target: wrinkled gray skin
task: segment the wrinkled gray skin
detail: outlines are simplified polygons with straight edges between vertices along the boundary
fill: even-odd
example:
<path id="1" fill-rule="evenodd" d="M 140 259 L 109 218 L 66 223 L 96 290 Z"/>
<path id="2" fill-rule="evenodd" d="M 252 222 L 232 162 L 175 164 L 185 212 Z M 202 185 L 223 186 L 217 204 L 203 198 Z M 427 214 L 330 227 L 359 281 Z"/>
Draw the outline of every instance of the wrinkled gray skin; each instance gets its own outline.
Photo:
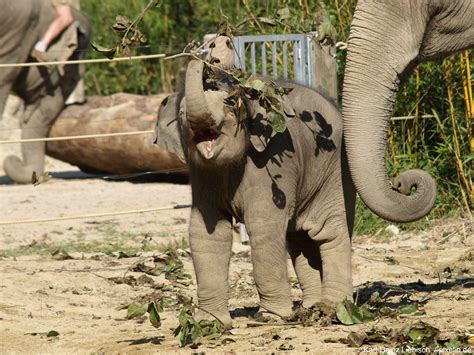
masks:
<path id="1" fill-rule="evenodd" d="M 292 306 L 287 270 L 287 251 L 291 256 L 303 293 L 303 305 L 308 307 L 319 301 L 333 302 L 352 297 L 351 260 L 351 236 L 353 222 L 355 193 L 343 158 L 341 114 L 333 104 L 314 90 L 294 84 L 287 83 L 282 85 L 295 88 L 288 97 L 284 97 L 284 112 L 288 119 L 286 132 L 277 134 L 264 119 L 267 114 L 256 102 L 247 102 L 248 117 L 239 122 L 232 109 L 224 104 L 227 92 L 219 90 L 203 90 L 203 64 L 194 60 L 188 65 L 184 99 L 179 95 L 172 95 L 161 104 L 157 129 L 157 143 L 186 160 L 190 170 L 193 197 L 189 230 L 190 245 L 198 286 L 198 308 L 222 321 L 227 328 L 232 325 L 227 306 L 229 289 L 228 276 L 232 242 L 232 216 L 246 225 L 249 234 L 254 275 L 262 309 L 281 317 L 290 315 Z"/>
<path id="2" fill-rule="evenodd" d="M 50 126 L 64 107 L 64 102 L 73 90 L 83 74 L 77 65 L 65 66 L 64 76 L 60 77 L 56 69 L 48 70 L 44 67 L 20 68 L 0 68 L 0 118 L 3 113 L 4 105 L 8 95 L 11 90 L 25 101 L 25 114 L 21 122 L 22 134 L 23 139 L 40 138 L 47 137 Z M 34 45 L 46 31 L 49 24 L 53 21 L 55 12 L 49 0 L 0 0 L 0 63 L 19 63 L 31 61 L 29 55 Z M 7 157 L 3 163 L 4 169 L 8 176 L 18 183 L 26 183 L 31 182 L 33 170 L 40 176 L 44 171 L 45 142 L 22 144 L 22 158 L 11 156 Z M 75 20 L 79 21 L 85 33 L 79 35 L 79 48 L 87 48 L 90 29 L 88 21 L 79 11 L 72 10 Z M 71 59 L 78 59 L 80 54 L 74 54 Z"/>
<path id="3" fill-rule="evenodd" d="M 434 60 L 473 46 L 474 42 L 474 0 L 358 0 L 350 33 L 344 84 L 343 103 L 344 134 L 351 173 L 358 193 L 370 209 L 383 218 L 396 222 L 407 222 L 419 219 L 430 211 L 435 201 L 436 187 L 434 180 L 422 170 L 410 170 L 401 174 L 392 184 L 387 177 L 385 159 L 387 131 L 397 93 L 403 81 L 419 62 Z M 416 186 L 417 192 L 410 195 L 411 186 Z"/>

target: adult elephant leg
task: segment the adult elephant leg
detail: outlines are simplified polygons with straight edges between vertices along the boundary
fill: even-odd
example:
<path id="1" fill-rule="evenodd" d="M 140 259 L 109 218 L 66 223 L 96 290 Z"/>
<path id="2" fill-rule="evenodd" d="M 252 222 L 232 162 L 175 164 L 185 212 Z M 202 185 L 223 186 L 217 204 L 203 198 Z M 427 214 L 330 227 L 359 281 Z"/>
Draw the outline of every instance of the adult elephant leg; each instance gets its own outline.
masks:
<path id="1" fill-rule="evenodd" d="M 322 268 L 320 251 L 316 242 L 309 238 L 308 234 L 306 232 L 290 233 L 287 238 L 288 249 L 303 293 L 303 306 L 308 308 L 316 303 L 321 301 L 322 288 L 321 285 L 321 272 Z"/>
<path id="2" fill-rule="evenodd" d="M 211 318 L 206 314 L 209 314 L 221 321 L 227 329 L 232 327 L 232 321 L 228 309 L 228 277 L 232 243 L 232 233 L 231 220 L 230 216 L 225 215 L 210 207 L 192 207 L 190 222 L 190 246 L 197 283 L 198 305 L 198 309 L 205 312 L 197 312 L 197 319 Z"/>
<path id="3" fill-rule="evenodd" d="M 4 111 L 6 104 L 7 99 L 11 88 L 10 85 L 5 85 L 2 84 L 1 88 L 0 86 L 0 121 L 2 120 Z M 0 83 L 2 79 L 0 76 Z"/>
<path id="4" fill-rule="evenodd" d="M 313 238 L 319 245 L 322 263 L 322 302 L 333 303 L 338 302 L 346 298 L 352 300 L 352 285 L 351 262 L 351 244 L 347 229 L 345 216 L 336 216 L 328 219 L 323 225 L 323 227 Z"/>
<path id="5" fill-rule="evenodd" d="M 28 104 L 25 110 L 25 116 L 21 123 L 22 133 L 22 139 L 28 139 L 43 138 L 47 137 L 51 124 L 60 112 L 64 105 L 64 100 L 60 89 L 56 89 L 55 95 L 42 98 L 40 102 Z M 39 176 L 44 173 L 45 142 L 33 142 L 31 143 L 22 143 L 22 158 L 15 156 L 9 156 L 4 159 L 4 169 L 7 175 L 13 180 L 18 183 L 31 183 L 33 171 Z"/>

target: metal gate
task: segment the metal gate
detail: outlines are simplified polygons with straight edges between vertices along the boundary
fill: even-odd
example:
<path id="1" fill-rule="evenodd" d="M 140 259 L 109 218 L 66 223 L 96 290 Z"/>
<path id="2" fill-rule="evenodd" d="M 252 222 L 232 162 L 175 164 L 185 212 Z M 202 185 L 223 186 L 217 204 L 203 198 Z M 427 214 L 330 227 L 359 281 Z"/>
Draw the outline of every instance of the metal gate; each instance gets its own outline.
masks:
<path id="1" fill-rule="evenodd" d="M 333 55 L 334 47 L 328 46 L 320 46 L 315 33 L 301 34 L 265 35 L 241 36 L 233 37 L 236 52 L 235 65 L 245 71 L 249 71 L 254 75 L 260 75 L 277 79 L 291 80 L 307 86 L 320 88 L 337 100 L 337 64 Z"/>

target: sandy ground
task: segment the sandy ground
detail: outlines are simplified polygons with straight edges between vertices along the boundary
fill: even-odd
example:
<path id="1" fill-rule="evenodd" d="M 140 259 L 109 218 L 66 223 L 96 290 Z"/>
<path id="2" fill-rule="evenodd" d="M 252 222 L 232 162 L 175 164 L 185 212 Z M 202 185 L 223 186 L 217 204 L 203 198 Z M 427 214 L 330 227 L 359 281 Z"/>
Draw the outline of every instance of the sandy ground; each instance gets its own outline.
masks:
<path id="1" fill-rule="evenodd" d="M 248 246 L 242 245 L 236 232 L 230 273 L 231 293 L 230 308 L 233 312 L 235 329 L 224 337 L 235 341 L 224 345 L 221 340 L 204 342 L 197 350 L 181 348 L 172 331 L 177 327 L 180 305 L 175 303 L 178 294 L 195 296 L 195 289 L 191 258 L 182 256 L 185 271 L 193 276 L 193 284 L 187 287 L 173 284 L 161 275 L 144 278 L 142 273 L 129 270 L 139 262 L 148 263 L 168 246 L 175 247 L 187 238 L 188 208 L 136 214 L 28 224 L 0 225 L 0 353 L 129 353 L 215 351 L 228 353 L 254 351 L 271 353 L 282 351 L 282 346 L 296 352 L 329 353 L 351 353 L 364 351 L 339 343 L 326 343 L 327 338 L 343 338 L 353 331 L 367 330 L 375 326 L 397 327 L 420 319 L 435 326 L 448 336 L 474 328 L 473 275 L 474 238 L 472 221 L 454 220 L 435 223 L 427 230 L 416 233 L 404 233 L 393 236 L 383 233 L 376 236 L 355 236 L 353 246 L 353 268 L 355 297 L 362 303 L 373 291 L 379 291 L 389 305 L 395 306 L 408 301 L 424 300 L 425 315 L 382 319 L 367 324 L 350 326 L 337 325 L 304 327 L 300 325 L 248 327 L 247 308 L 257 306 L 256 290 L 253 281 Z M 167 177 L 161 177 L 161 181 L 108 181 L 87 176 L 69 165 L 48 158 L 47 169 L 54 172 L 52 181 L 36 186 L 13 185 L 0 170 L 0 186 L 1 222 L 174 206 L 191 202 L 189 185 L 166 182 Z M 125 310 L 119 310 L 120 306 L 150 295 L 166 298 L 170 303 L 161 314 L 162 324 L 158 330 L 144 317 L 127 321 Z M 119 284 L 116 279 L 133 275 L 137 281 L 135 285 Z M 52 330 L 58 331 L 59 336 L 47 338 L 46 333 Z M 139 255 L 119 259 L 119 252 Z M 299 289 L 294 286 L 294 298 L 299 299 Z M 73 259 L 63 260 L 63 251 Z M 1 147 L 0 158 L 8 152 Z"/>

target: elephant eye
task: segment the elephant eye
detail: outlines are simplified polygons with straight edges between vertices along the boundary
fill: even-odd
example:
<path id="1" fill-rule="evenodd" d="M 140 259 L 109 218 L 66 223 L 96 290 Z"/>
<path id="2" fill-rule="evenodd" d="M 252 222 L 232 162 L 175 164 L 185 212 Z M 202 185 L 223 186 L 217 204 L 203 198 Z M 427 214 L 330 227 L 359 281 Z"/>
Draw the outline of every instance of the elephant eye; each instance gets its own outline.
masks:
<path id="1" fill-rule="evenodd" d="M 216 58 L 212 58 L 211 60 L 211 64 L 216 64 L 220 63 L 220 59 Z"/>
<path id="2" fill-rule="evenodd" d="M 215 42 L 212 42 L 209 47 L 211 48 L 215 48 L 216 44 L 215 46 Z"/>
<path id="3" fill-rule="evenodd" d="M 229 49 L 233 49 L 232 48 L 230 40 L 228 40 L 227 39 L 226 44 Z"/>
<path id="4" fill-rule="evenodd" d="M 168 98 L 170 97 L 166 97 L 162 102 L 161 104 L 162 106 L 166 106 L 168 102 Z"/>

